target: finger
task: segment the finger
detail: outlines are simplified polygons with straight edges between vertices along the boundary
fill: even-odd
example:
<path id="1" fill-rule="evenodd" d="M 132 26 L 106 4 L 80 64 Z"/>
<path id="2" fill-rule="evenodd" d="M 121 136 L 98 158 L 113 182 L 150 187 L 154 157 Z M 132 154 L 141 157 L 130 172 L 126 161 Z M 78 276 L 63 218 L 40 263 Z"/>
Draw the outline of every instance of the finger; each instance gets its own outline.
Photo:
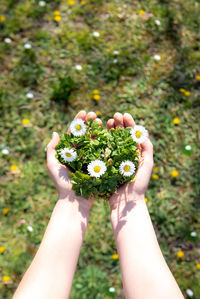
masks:
<path id="1" fill-rule="evenodd" d="M 97 120 L 99 124 L 101 127 L 103 124 L 101 120 L 102 119 L 96 118 L 96 122 Z"/>
<path id="2" fill-rule="evenodd" d="M 81 118 L 81 119 L 85 121 L 86 115 L 87 115 L 86 111 L 82 110 L 81 111 L 80 110 L 74 118 L 75 119 Z M 67 131 L 68 135 L 70 132 L 70 126 Z"/>
<path id="3" fill-rule="evenodd" d="M 55 156 L 56 152 L 55 148 L 57 144 L 58 144 L 60 140 L 59 135 L 55 132 L 53 132 L 51 141 L 49 143 L 47 146 L 47 166 L 49 166 L 53 164 L 58 163 L 58 161 L 56 157 Z"/>
<path id="4" fill-rule="evenodd" d="M 82 110 L 79 112 L 78 112 L 74 119 L 80 118 L 84 120 L 84 122 L 87 114 L 86 111 Z"/>
<path id="5" fill-rule="evenodd" d="M 118 127 L 122 127 L 123 129 L 124 125 L 123 120 L 123 115 L 120 113 L 118 112 L 114 114 L 115 127 L 117 128 Z"/>
<path id="6" fill-rule="evenodd" d="M 141 144 L 142 157 L 144 160 L 144 164 L 150 167 L 153 167 L 153 144 L 151 142 L 149 138 L 146 138 L 145 142 L 141 143 L 140 146 Z"/>
<path id="7" fill-rule="evenodd" d="M 86 116 L 86 122 L 90 119 L 91 119 L 95 120 L 97 116 L 95 112 L 89 112 Z"/>
<path id="8" fill-rule="evenodd" d="M 114 128 L 115 124 L 115 123 L 114 119 L 109 119 L 107 123 L 107 130 L 111 130 L 109 129 Z"/>
<path id="9" fill-rule="evenodd" d="M 124 127 L 130 127 L 134 128 L 135 124 L 134 120 L 130 114 L 129 113 L 125 113 L 123 117 Z"/>

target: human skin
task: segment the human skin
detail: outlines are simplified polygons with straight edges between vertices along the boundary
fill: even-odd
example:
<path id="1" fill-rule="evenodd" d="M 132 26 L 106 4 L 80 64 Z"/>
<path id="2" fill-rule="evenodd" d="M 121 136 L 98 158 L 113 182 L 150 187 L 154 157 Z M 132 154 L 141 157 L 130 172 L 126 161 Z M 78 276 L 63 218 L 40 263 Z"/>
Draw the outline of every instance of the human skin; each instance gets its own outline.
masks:
<path id="1" fill-rule="evenodd" d="M 159 246 L 147 207 L 145 201 L 145 193 L 150 179 L 153 166 L 153 145 L 148 137 L 145 142 L 138 146 L 141 154 L 141 158 L 142 162 L 136 174 L 135 181 L 124 185 L 118 189 L 116 193 L 112 195 L 109 201 L 111 213 L 111 221 L 120 261 L 124 291 L 127 299 L 182 299 L 184 298 L 169 268 L 166 263 Z M 120 113 L 115 113 L 114 118 L 107 121 L 107 129 L 122 127 L 134 127 L 135 123 L 131 115 L 127 113 L 123 115 Z"/>
<path id="2" fill-rule="evenodd" d="M 111 220 L 120 260 L 124 288 L 127 299 L 178 299 L 183 297 L 161 253 L 144 199 L 144 195 L 150 178 L 153 165 L 153 148 L 149 139 L 140 146 L 143 162 L 137 173 L 135 182 L 123 185 L 110 199 L 109 202 L 111 209 Z M 58 192 L 58 200 L 55 206 L 44 236 L 40 246 L 32 262 L 19 285 L 13 298 L 16 299 L 47 299 L 64 299 L 69 298 L 72 282 L 84 236 L 89 220 L 89 214 L 94 198 L 86 200 L 82 197 L 76 196 L 69 178 L 69 170 L 65 166 L 60 164 L 55 157 L 56 152 L 55 147 L 59 142 L 59 138 L 58 134 L 54 132 L 51 140 L 47 147 L 47 167 L 51 177 L 54 182 Z M 108 129 L 119 126 L 124 127 L 134 127 L 134 122 L 132 118 L 128 113 L 123 115 L 116 113 L 113 119 L 109 120 L 107 125 Z M 75 118 L 82 118 L 86 123 L 89 118 L 96 119 L 96 114 L 93 112 L 87 113 L 81 110 Z M 101 125 L 101 120 L 97 119 Z"/>
<path id="3" fill-rule="evenodd" d="M 61 165 L 55 157 L 56 152 L 55 147 L 59 142 L 59 138 L 58 134 L 54 132 L 51 140 L 47 147 L 47 167 L 50 175 L 54 182 L 58 192 L 58 200 L 55 206 L 40 246 L 31 264 L 22 279 L 14 295 L 13 299 L 64 299 L 69 298 L 72 282 L 85 233 L 88 224 L 90 209 L 93 202 L 94 198 L 87 200 L 80 196 L 76 196 L 69 178 L 69 170 L 63 165 Z M 89 118 L 95 119 L 102 125 L 101 120 L 97 119 L 94 112 L 87 113 L 84 111 L 80 111 L 75 118 L 82 118 L 86 123 Z"/>

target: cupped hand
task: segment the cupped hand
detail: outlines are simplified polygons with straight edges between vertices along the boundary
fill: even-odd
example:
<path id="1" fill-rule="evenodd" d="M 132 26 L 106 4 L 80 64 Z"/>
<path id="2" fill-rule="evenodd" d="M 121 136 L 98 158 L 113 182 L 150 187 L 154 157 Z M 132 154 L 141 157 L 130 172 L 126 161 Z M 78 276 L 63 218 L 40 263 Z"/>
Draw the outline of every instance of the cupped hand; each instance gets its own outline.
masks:
<path id="1" fill-rule="evenodd" d="M 140 164 L 136 174 L 135 181 L 126 183 L 116 191 L 117 192 L 112 195 L 109 201 L 112 210 L 118 207 L 120 202 L 125 202 L 134 199 L 134 200 L 144 198 L 145 194 L 151 175 L 153 167 L 153 146 L 148 136 L 145 142 L 137 146 L 140 152 Z M 113 119 L 109 119 L 107 123 L 107 129 L 109 130 L 112 128 L 122 127 L 123 128 L 130 127 L 134 128 L 135 123 L 131 115 L 127 113 L 123 114 L 116 112 Z"/>
<path id="2" fill-rule="evenodd" d="M 85 206 L 90 208 L 94 199 L 93 197 L 87 200 L 80 196 L 76 196 L 74 190 L 72 190 L 72 184 L 70 180 L 69 171 L 69 169 L 64 165 L 60 164 L 56 157 L 55 156 L 56 152 L 55 148 L 57 144 L 58 144 L 60 140 L 59 135 L 55 132 L 53 132 L 51 140 L 47 146 L 47 165 L 48 171 L 50 175 L 53 180 L 56 187 L 59 195 L 59 199 L 66 199 L 74 201 L 72 200 L 77 200 L 82 204 Z M 98 120 L 96 113 L 92 112 L 87 113 L 84 111 L 80 111 L 75 117 L 75 119 L 79 118 L 83 119 L 86 123 L 90 118 L 98 121 L 101 126 L 102 122 L 99 118 Z M 68 133 L 70 133 L 70 130 L 68 130 Z"/>

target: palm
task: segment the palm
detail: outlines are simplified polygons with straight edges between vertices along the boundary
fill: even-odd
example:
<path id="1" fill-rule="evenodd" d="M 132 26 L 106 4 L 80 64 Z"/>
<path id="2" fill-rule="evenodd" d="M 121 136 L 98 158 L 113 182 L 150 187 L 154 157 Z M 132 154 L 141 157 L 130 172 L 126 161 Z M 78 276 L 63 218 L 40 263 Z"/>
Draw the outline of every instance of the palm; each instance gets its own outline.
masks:
<path id="1" fill-rule="evenodd" d="M 92 197 L 88 200 L 85 199 L 81 196 L 76 196 L 74 190 L 72 190 L 72 184 L 70 180 L 69 171 L 69 169 L 65 166 L 59 163 L 55 156 L 56 152 L 55 148 L 58 143 L 59 143 L 60 139 L 58 134 L 54 133 L 50 142 L 47 147 L 47 166 L 49 173 L 53 180 L 58 191 L 60 199 L 64 198 L 68 198 L 68 199 L 73 201 L 76 200 L 80 203 L 86 207 L 90 207 L 94 199 Z M 96 114 L 93 112 L 89 112 L 88 114 L 84 111 L 80 111 L 76 116 L 75 118 L 80 118 L 87 122 L 91 117 L 94 121 L 96 119 L 99 123 L 101 126 L 102 124 L 101 120 L 97 119 L 96 118 Z M 69 134 L 69 129 L 68 132 Z"/>
<path id="2" fill-rule="evenodd" d="M 126 183 L 118 189 L 116 193 L 111 196 L 110 201 L 111 205 L 115 205 L 115 202 L 118 202 L 122 200 L 126 200 L 126 198 L 128 194 L 137 195 L 145 194 L 151 174 L 153 166 L 153 148 L 151 143 L 149 139 L 145 141 L 143 145 L 138 145 L 138 147 L 140 154 L 140 165 L 137 171 L 136 176 L 134 182 L 128 183 Z M 131 115 L 126 113 L 123 115 L 119 113 L 114 114 L 114 119 L 110 119 L 107 124 L 107 128 L 108 130 L 112 128 L 121 127 L 134 127 L 135 125 L 134 121 Z"/>

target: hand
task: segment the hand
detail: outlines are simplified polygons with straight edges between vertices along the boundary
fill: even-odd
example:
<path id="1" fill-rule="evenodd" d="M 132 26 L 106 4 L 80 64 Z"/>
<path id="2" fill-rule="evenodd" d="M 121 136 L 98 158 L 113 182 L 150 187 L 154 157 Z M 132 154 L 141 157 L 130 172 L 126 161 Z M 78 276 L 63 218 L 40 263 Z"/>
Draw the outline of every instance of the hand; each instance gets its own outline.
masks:
<path id="1" fill-rule="evenodd" d="M 130 183 L 126 183 L 118 189 L 116 193 L 112 195 L 109 201 L 111 209 L 115 209 L 119 207 L 120 202 L 126 202 L 131 200 L 129 199 L 135 199 L 133 200 L 144 198 L 145 194 L 150 178 L 153 166 L 153 145 L 148 137 L 145 142 L 137 146 L 140 152 L 142 162 L 139 167 L 137 171 L 135 181 Z M 120 113 L 115 113 L 114 119 L 109 119 L 107 123 L 107 129 L 109 130 L 112 128 L 123 127 L 121 128 L 130 127 L 134 128 L 135 123 L 131 115 L 127 113 L 123 115 Z"/>
<path id="2" fill-rule="evenodd" d="M 55 132 L 53 132 L 52 138 L 47 147 L 47 167 L 50 175 L 54 182 L 56 187 L 59 194 L 59 199 L 63 199 L 67 198 L 72 201 L 75 199 L 82 205 L 87 208 L 90 208 L 94 199 L 95 198 L 89 198 L 91 199 L 87 200 L 80 196 L 76 196 L 74 190 L 72 190 L 72 184 L 70 180 L 69 173 L 69 169 L 64 165 L 60 164 L 56 157 L 55 156 L 56 152 L 55 148 L 57 144 L 58 144 L 60 140 L 59 135 Z M 101 126 L 103 124 L 102 123 L 100 119 L 96 118 L 96 113 L 93 112 L 89 112 L 88 114 L 84 111 L 80 111 L 75 117 L 75 119 L 80 118 L 84 120 L 86 122 L 91 118 L 98 121 Z M 67 133 L 70 133 L 69 129 Z"/>

